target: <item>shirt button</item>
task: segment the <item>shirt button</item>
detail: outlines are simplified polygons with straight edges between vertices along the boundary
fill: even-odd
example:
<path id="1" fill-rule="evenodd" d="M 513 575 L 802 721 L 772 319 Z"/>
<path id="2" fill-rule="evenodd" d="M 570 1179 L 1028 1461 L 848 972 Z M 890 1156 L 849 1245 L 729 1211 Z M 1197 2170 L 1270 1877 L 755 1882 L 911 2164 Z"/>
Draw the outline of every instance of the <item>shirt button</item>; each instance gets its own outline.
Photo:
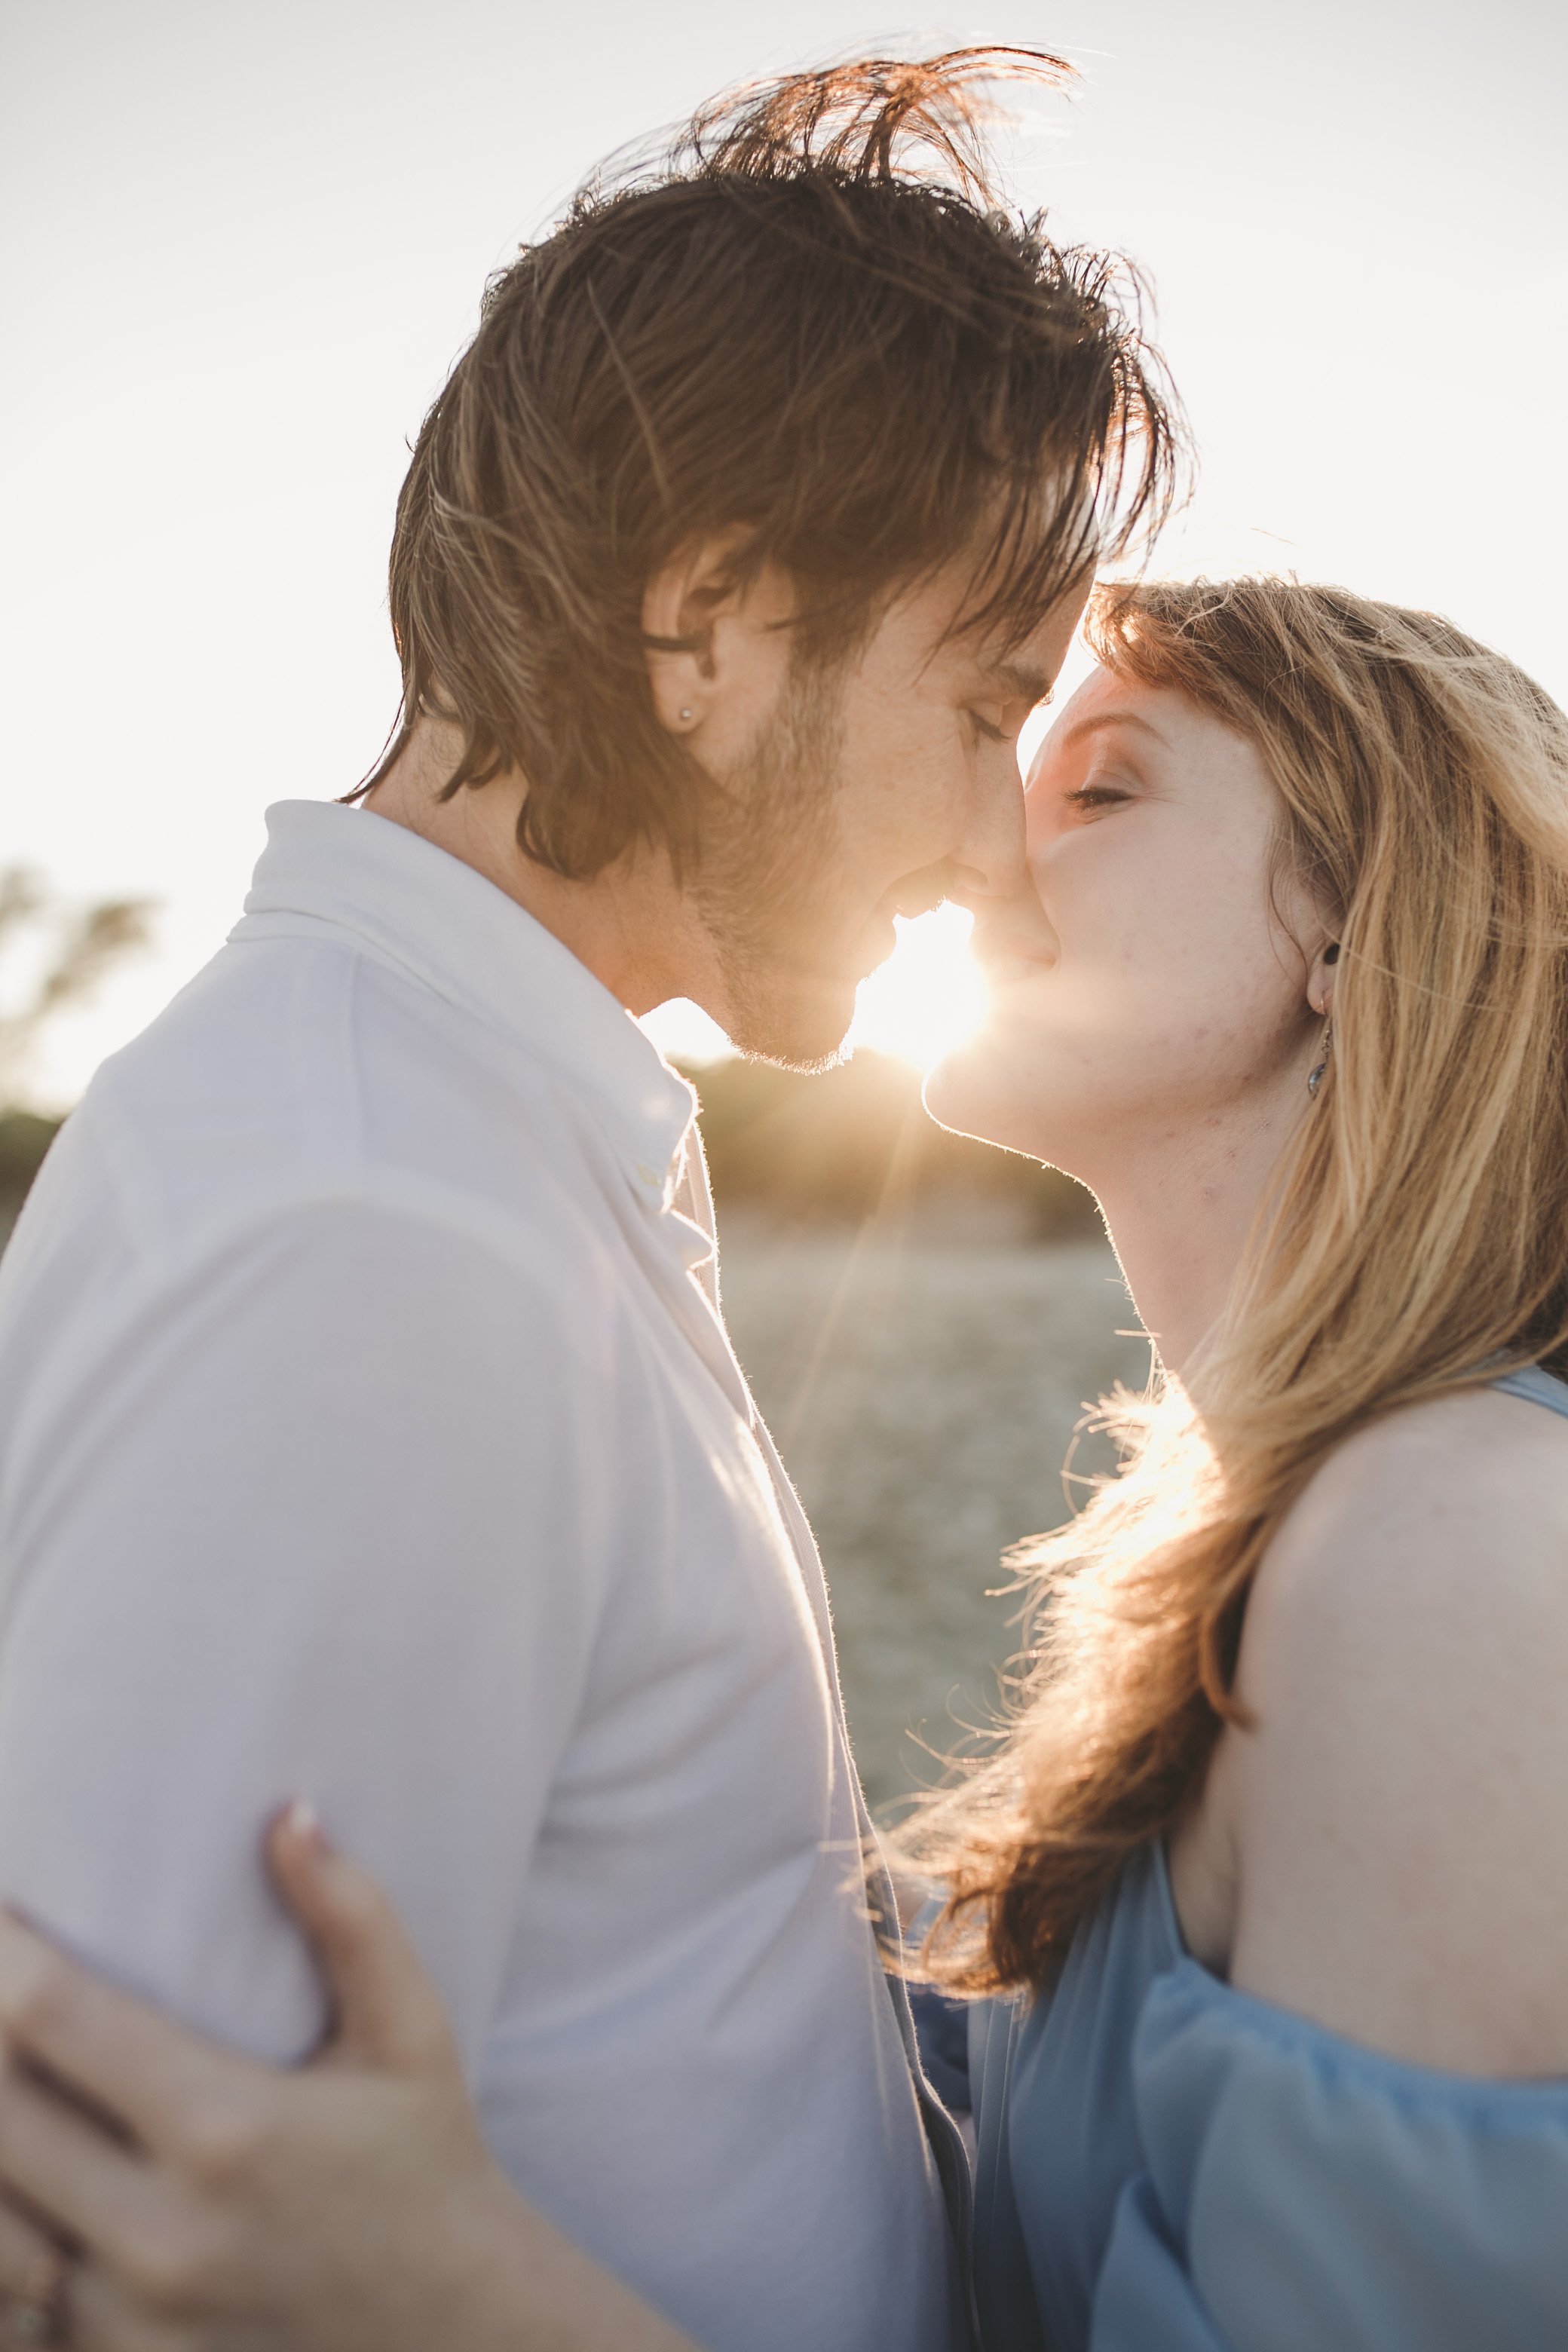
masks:
<path id="1" fill-rule="evenodd" d="M 656 1170 L 645 1163 L 637 1163 L 636 1171 L 637 1175 L 647 1186 L 662 1190 L 663 1179 Z"/>

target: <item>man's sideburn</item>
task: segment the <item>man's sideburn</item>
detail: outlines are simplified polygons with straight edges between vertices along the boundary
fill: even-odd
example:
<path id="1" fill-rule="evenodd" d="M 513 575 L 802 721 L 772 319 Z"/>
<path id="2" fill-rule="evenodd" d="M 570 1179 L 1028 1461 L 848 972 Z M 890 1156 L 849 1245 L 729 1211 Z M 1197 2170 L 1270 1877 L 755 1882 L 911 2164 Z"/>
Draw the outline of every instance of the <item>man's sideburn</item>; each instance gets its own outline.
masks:
<path id="1" fill-rule="evenodd" d="M 841 1003 L 853 940 L 834 936 L 830 923 L 841 835 L 836 812 L 842 789 L 843 703 L 847 667 L 797 656 L 790 663 L 775 705 L 742 761 L 718 783 L 693 889 L 701 918 L 712 939 L 728 1000 L 731 1042 L 744 1053 L 796 1068 L 820 1068 L 836 1058 L 848 1022 Z"/>

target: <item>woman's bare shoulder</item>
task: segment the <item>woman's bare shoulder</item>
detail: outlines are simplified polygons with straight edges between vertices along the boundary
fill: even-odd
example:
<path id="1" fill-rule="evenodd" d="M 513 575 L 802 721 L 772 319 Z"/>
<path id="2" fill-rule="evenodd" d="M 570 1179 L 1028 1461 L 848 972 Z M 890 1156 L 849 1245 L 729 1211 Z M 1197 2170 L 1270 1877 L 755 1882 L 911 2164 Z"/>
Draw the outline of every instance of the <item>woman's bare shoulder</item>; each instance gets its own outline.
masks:
<path id="1" fill-rule="evenodd" d="M 1410 1409 L 1357 1433 L 1322 1465 L 1270 1545 L 1250 1601 L 1237 1680 L 1251 1727 L 1227 1741 L 1220 1785 L 1237 1858 L 1239 1893 L 1232 1969 L 1251 1989 L 1405 2056 L 1484 2073 L 1568 2068 L 1568 1421 L 1528 1401 L 1480 1390 Z"/>
<path id="2" fill-rule="evenodd" d="M 1401 1653 L 1408 1657 L 1406 1610 L 1415 1603 L 1436 1639 L 1447 1624 L 1479 1612 L 1500 1637 L 1538 1610 L 1561 1611 L 1568 1628 L 1568 1419 L 1524 1399 L 1487 1389 L 1462 1392 L 1385 1416 L 1344 1442 L 1321 1465 L 1279 1529 L 1259 1572 L 1249 1612 L 1247 1645 L 1253 1672 L 1265 1674 L 1278 1635 L 1348 1636 L 1361 1649 L 1386 1625 L 1399 1625 Z"/>

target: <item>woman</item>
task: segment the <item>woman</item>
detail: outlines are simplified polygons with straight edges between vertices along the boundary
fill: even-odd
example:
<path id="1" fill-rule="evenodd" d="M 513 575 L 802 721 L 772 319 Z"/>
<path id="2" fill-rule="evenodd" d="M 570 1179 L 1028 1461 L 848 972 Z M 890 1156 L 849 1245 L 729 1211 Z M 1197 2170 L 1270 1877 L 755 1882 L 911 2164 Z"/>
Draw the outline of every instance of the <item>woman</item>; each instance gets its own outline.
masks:
<path id="1" fill-rule="evenodd" d="M 1568 1388 L 1551 1376 L 1568 1358 L 1568 722 L 1520 673 L 1437 621 L 1319 590 L 1256 583 L 1113 593 L 1093 621 L 1102 668 L 1058 724 L 1030 793 L 1031 859 L 1051 931 L 1014 956 L 985 1036 L 932 1084 L 937 1116 L 1068 1166 L 1098 1192 L 1168 1386 L 1133 1422 L 1131 1467 L 1037 1557 L 1053 1588 L 1036 1682 L 1005 1753 L 929 1826 L 952 1896 L 933 1958 L 965 1990 L 1048 1988 L 1028 2009 L 994 2009 L 973 2039 L 980 2125 L 979 2283 L 990 2347 L 1510 2348 L 1568 2341 Z"/>
<path id="2" fill-rule="evenodd" d="M 1328 591 L 1258 583 L 1103 591 L 1090 625 L 1101 666 L 1054 728 L 1030 785 L 1030 858 L 1040 899 L 980 927 L 996 1003 L 987 1032 L 931 1082 L 939 1118 L 1068 1168 L 1097 1190 L 1164 1377 L 1152 1400 L 1120 1409 L 1129 1463 L 1073 1526 L 1037 1550 L 1047 1606 L 1017 1717 L 1000 1753 L 927 1818 L 920 1849 L 949 1890 L 927 1965 L 976 2004 L 970 2035 L 979 2131 L 978 2285 L 989 2352 L 1515 2352 L 1568 2339 L 1568 2266 L 1557 2258 L 1568 2171 L 1568 721 L 1521 674 L 1438 621 Z M 339 1991 L 341 2032 L 317 2066 L 286 2079 L 202 2048 L 11 1928 L 0 1937 L 0 2021 L 20 2067 L 0 2105 L 0 2177 L 24 2206 L 0 2235 L 0 2278 L 35 2336 L 56 2322 L 89 2351 L 611 2345 L 668 2352 L 680 2341 L 522 2209 L 488 2160 L 429 1990 L 372 1886 L 297 1819 L 274 1832 L 273 1863 Z"/>

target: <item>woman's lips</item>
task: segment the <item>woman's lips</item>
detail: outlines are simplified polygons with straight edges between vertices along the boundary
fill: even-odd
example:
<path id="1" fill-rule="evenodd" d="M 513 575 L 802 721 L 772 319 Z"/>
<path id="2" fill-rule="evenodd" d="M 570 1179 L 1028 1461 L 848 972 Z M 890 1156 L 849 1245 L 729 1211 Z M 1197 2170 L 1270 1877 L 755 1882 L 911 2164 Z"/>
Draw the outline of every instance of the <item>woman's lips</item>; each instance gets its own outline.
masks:
<path id="1" fill-rule="evenodd" d="M 988 982 L 999 984 L 1035 978 L 1059 961 L 1059 941 L 1042 916 L 1030 921 L 1016 922 L 1003 919 L 985 924 L 977 922 L 970 944 L 975 961 Z"/>

